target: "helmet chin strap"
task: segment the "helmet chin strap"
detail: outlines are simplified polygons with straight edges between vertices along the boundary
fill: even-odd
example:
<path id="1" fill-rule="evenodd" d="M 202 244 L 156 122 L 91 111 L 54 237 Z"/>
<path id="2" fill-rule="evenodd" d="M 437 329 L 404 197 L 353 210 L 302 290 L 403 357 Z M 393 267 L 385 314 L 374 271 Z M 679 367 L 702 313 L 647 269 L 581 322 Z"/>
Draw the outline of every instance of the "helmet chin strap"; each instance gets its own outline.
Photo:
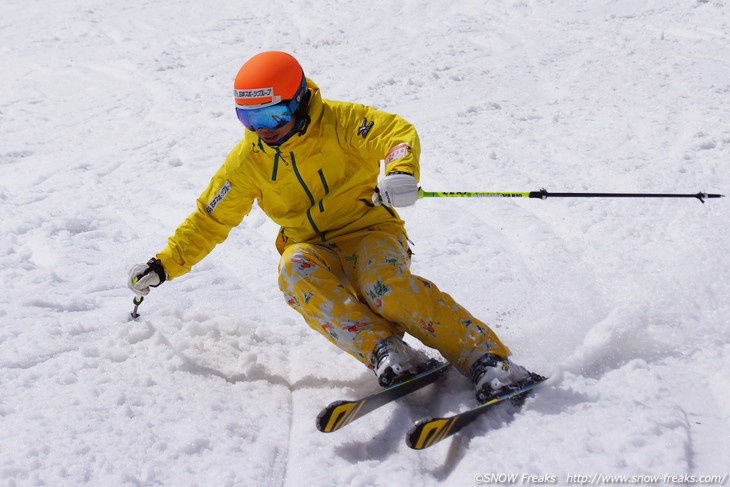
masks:
<path id="1" fill-rule="evenodd" d="M 305 134 L 311 119 L 308 113 L 308 109 L 311 93 L 308 89 L 295 113 L 296 122 L 292 130 L 279 140 L 273 143 L 267 145 L 274 146 L 279 146 L 296 134 L 301 136 Z"/>

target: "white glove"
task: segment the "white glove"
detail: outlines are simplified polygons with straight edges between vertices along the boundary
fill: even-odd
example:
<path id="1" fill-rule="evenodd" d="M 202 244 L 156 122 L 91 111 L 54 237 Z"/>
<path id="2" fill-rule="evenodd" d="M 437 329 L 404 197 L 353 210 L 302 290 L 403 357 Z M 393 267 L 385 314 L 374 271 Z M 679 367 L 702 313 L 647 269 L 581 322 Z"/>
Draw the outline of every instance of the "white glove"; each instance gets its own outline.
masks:
<path id="1" fill-rule="evenodd" d="M 413 205 L 418 199 L 419 195 L 418 186 L 416 180 L 412 175 L 405 173 L 392 173 L 381 179 L 372 198 L 374 204 L 379 205 L 399 207 Z"/>
<path id="2" fill-rule="evenodd" d="M 146 296 L 150 291 L 150 287 L 157 287 L 165 281 L 167 276 L 159 260 L 153 258 L 146 264 L 137 264 L 130 269 L 127 285 L 134 293 L 140 296 Z"/>

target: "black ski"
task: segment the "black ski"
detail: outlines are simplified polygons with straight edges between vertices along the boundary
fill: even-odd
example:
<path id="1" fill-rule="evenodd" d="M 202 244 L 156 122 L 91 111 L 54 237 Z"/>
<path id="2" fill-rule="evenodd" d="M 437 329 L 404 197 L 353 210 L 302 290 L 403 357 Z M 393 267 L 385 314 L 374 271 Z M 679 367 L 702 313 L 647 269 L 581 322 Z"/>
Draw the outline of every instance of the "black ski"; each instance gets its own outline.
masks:
<path id="1" fill-rule="evenodd" d="M 425 449 L 451 436 L 473 421 L 492 406 L 508 399 L 516 398 L 527 393 L 542 384 L 547 379 L 540 377 L 538 381 L 469 409 L 446 417 L 422 419 L 413 425 L 406 435 L 406 442 L 409 447 L 418 450 Z"/>
<path id="2" fill-rule="evenodd" d="M 316 424 L 318 430 L 324 432 L 333 432 L 380 407 L 393 401 L 405 395 L 420 389 L 434 382 L 452 365 L 438 362 L 434 367 L 402 382 L 376 392 L 358 400 L 351 401 L 341 400 L 331 403 L 318 414 Z"/>

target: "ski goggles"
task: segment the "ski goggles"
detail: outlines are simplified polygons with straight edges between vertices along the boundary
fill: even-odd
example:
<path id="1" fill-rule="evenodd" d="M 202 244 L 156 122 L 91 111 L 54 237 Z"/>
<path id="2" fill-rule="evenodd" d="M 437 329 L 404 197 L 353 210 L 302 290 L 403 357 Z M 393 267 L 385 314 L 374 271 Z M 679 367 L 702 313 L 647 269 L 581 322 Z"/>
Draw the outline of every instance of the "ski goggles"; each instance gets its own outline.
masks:
<path id="1" fill-rule="evenodd" d="M 248 130 L 255 131 L 262 128 L 270 130 L 276 130 L 282 127 L 291 121 L 296 110 L 297 103 L 292 100 L 288 100 L 275 105 L 251 109 L 247 109 L 236 107 L 237 117 Z"/>
<path id="2" fill-rule="evenodd" d="M 302 82 L 293 99 L 281 101 L 280 97 L 274 97 L 273 102 L 249 108 L 242 105 L 236 105 L 236 111 L 238 119 L 248 130 L 255 131 L 262 128 L 270 130 L 276 130 L 282 127 L 291 121 L 294 117 L 307 91 L 306 82 L 306 78 L 302 77 Z"/>

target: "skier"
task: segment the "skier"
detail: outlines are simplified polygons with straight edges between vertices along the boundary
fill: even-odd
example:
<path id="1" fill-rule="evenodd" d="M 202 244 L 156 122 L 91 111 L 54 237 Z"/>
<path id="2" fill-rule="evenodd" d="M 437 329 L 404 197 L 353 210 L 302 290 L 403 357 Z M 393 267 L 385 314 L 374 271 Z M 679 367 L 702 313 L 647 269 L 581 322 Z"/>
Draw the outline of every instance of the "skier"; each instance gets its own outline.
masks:
<path id="1" fill-rule="evenodd" d="M 279 286 L 288 304 L 301 314 L 310 327 L 372 369 L 383 387 L 405 380 L 432 365 L 427 355 L 402 340 L 405 332 L 438 351 L 462 373 L 471 377 L 480 403 L 538 377 L 509 359 L 510 352 L 491 329 L 429 281 L 409 272 L 411 252 L 403 221 L 392 207 L 413 205 L 418 198 L 420 144 L 416 129 L 401 117 L 363 105 L 322 99 L 318 85 L 306 78 L 298 60 L 285 52 L 271 51 L 258 54 L 244 64 L 235 78 L 234 89 L 237 116 L 246 129 L 244 137 L 233 149 L 197 201 L 197 209 L 179 226 L 166 247 L 147 263 L 132 266 L 127 285 L 139 296 L 147 295 L 151 288 L 183 275 L 227 237 L 251 209 L 254 201 L 281 228 L 275 243 L 280 253 Z M 381 159 L 385 162 L 385 176 L 378 181 Z"/>

